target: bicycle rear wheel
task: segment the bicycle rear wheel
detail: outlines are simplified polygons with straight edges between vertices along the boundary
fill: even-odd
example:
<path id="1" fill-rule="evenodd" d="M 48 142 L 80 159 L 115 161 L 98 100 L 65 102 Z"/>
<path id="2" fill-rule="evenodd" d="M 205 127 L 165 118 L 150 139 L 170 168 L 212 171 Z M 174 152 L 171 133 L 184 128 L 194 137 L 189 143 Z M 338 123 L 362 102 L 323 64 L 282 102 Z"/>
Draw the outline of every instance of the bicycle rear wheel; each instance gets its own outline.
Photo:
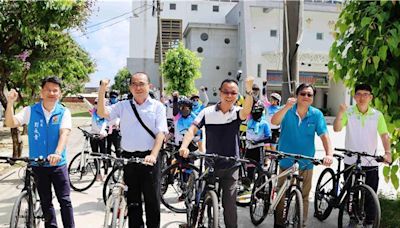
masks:
<path id="1" fill-rule="evenodd" d="M 184 201 L 187 196 L 193 189 L 188 189 L 188 181 L 192 175 L 198 176 L 199 169 L 195 165 L 189 164 L 175 163 L 164 170 L 161 175 L 160 182 L 161 180 L 160 198 L 165 207 L 177 213 L 186 213 L 186 207 Z"/>
<path id="2" fill-rule="evenodd" d="M 30 201 L 29 199 L 29 195 L 27 191 L 22 191 L 15 202 L 12 210 L 10 222 L 10 228 L 35 228 L 36 226 L 36 222 L 35 218 L 33 214 L 33 209 L 29 210 Z"/>
<path id="3" fill-rule="evenodd" d="M 270 205 L 270 197 L 272 189 L 272 184 L 271 182 L 266 184 L 264 183 L 266 183 L 268 176 L 264 175 L 261 174 L 256 180 L 253 186 L 250 202 L 250 215 L 252 223 L 257 226 L 258 225 L 262 223 L 267 215 Z M 264 184 L 265 184 L 262 188 L 261 186 Z"/>
<path id="4" fill-rule="evenodd" d="M 113 186 L 117 183 L 122 181 L 123 177 L 123 169 L 122 169 L 117 168 L 113 169 L 107 177 L 103 185 L 102 195 L 104 204 L 106 204 L 108 199 L 112 192 Z"/>
<path id="5" fill-rule="evenodd" d="M 326 168 L 320 175 L 316 186 L 314 198 L 314 215 L 318 220 L 322 221 L 329 217 L 333 208 L 332 203 L 331 205 L 331 200 L 335 198 L 337 193 L 335 187 L 338 186 L 337 180 L 336 180 L 334 172 L 331 168 Z"/>
<path id="6" fill-rule="evenodd" d="M 286 212 L 285 227 L 302 228 L 303 226 L 303 200 L 302 195 L 300 190 L 296 188 L 294 188 L 291 192 L 287 203 Z"/>
<path id="7" fill-rule="evenodd" d="M 99 163 L 98 159 L 91 157 L 89 152 L 85 151 L 83 154 L 81 153 L 76 154 L 71 161 L 68 167 L 68 171 L 70 180 L 70 184 L 73 189 L 80 192 L 86 190 L 92 186 L 96 180 L 97 174 L 99 174 Z M 83 162 L 84 165 L 81 168 L 81 159 L 85 159 Z"/>
<path id="8" fill-rule="evenodd" d="M 372 227 L 377 228 L 380 226 L 381 213 L 380 204 L 377 195 L 371 187 L 367 185 L 363 184 L 352 187 L 346 196 L 340 207 L 338 219 L 338 227 L 363 227 L 367 225 L 372 225 Z"/>
<path id="9" fill-rule="evenodd" d="M 211 190 L 206 193 L 205 199 L 201 213 L 200 218 L 202 218 L 202 220 L 198 221 L 198 225 L 196 227 L 219 228 L 219 216 L 218 199 L 217 194 L 213 191 Z"/>

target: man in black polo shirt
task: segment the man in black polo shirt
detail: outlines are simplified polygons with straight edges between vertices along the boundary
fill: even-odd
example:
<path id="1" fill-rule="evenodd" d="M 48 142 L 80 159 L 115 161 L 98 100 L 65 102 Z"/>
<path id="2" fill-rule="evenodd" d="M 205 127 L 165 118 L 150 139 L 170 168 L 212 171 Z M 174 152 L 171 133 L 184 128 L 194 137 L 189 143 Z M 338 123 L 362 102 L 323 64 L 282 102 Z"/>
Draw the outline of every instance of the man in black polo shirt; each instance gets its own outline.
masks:
<path id="1" fill-rule="evenodd" d="M 239 128 L 242 121 L 250 114 L 253 102 L 252 89 L 254 77 L 247 77 L 245 82 L 246 96 L 243 108 L 235 106 L 239 89 L 237 81 L 231 79 L 227 79 L 222 82 L 220 88 L 220 100 L 216 105 L 210 106 L 202 110 L 197 117 L 185 135 L 180 150 L 180 155 L 187 158 L 189 153 L 188 146 L 198 130 L 204 126 L 206 133 L 206 153 L 212 153 L 224 156 L 232 156 L 239 157 Z M 237 191 L 236 191 L 238 176 L 238 164 L 229 161 L 217 160 L 215 164 L 215 173 L 219 178 L 219 182 L 222 189 L 222 205 L 224 209 L 224 221 L 227 228 L 237 228 L 237 216 L 236 201 Z"/>

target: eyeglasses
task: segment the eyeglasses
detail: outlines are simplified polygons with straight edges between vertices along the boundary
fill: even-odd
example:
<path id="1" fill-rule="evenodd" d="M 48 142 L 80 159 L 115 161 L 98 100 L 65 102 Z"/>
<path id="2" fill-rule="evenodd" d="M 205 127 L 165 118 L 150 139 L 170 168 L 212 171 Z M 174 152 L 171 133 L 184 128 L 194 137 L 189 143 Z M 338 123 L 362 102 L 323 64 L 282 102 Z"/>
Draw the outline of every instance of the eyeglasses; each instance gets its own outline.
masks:
<path id="1" fill-rule="evenodd" d="M 302 92 L 298 94 L 301 96 L 306 96 L 312 98 L 314 95 L 310 93 Z"/>
<path id="2" fill-rule="evenodd" d="M 147 85 L 147 83 L 131 83 L 131 86 L 136 87 L 143 87 Z"/>
<path id="3" fill-rule="evenodd" d="M 355 96 L 358 97 L 364 97 L 365 98 L 371 95 L 371 93 L 356 93 Z"/>
<path id="4" fill-rule="evenodd" d="M 238 92 L 232 91 L 232 92 L 221 90 L 222 93 L 226 95 L 230 95 L 235 96 L 239 93 Z"/>

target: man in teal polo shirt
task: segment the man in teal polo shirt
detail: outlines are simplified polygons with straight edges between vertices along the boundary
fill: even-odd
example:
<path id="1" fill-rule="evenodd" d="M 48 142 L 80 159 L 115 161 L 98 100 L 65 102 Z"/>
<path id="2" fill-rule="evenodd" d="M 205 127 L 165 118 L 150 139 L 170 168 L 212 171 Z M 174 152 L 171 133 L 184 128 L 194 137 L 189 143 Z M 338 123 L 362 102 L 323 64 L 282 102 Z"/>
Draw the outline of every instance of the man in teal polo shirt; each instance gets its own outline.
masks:
<path id="1" fill-rule="evenodd" d="M 271 119 L 271 123 L 275 125 L 281 125 L 281 131 L 278 147 L 280 151 L 290 153 L 314 157 L 315 153 L 315 147 L 314 141 L 316 133 L 321 138 L 326 155 L 324 158 L 324 165 L 328 166 L 332 164 L 332 158 L 333 152 L 325 120 L 321 111 L 311 106 L 316 90 L 312 85 L 302 83 L 296 90 L 296 98 L 289 98 L 285 106 L 276 113 Z M 303 199 L 303 218 L 304 224 L 306 224 L 309 200 L 308 202 L 309 193 L 311 189 L 313 169 L 313 165 L 310 161 L 302 160 L 299 162 L 300 170 L 299 174 L 303 177 L 302 193 Z M 284 202 L 282 199 L 276 210 L 275 227 L 284 227 L 284 222 L 282 216 Z M 293 166 L 293 160 L 289 159 L 282 159 L 279 164 L 282 171 Z M 285 178 L 281 178 L 278 182 L 279 187 L 283 184 Z"/>

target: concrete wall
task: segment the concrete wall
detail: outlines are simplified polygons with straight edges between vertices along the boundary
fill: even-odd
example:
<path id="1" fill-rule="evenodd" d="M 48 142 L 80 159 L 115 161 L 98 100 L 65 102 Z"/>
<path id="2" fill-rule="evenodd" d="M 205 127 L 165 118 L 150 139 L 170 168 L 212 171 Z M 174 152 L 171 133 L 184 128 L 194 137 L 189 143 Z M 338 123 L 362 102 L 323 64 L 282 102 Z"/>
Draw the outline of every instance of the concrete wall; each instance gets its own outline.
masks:
<path id="1" fill-rule="evenodd" d="M 154 62 L 154 58 L 145 59 L 143 58 L 128 58 L 127 61 L 127 67 L 130 72 L 131 73 L 140 72 L 144 72 L 148 74 L 153 85 L 159 85 L 159 64 L 155 64 Z"/>

